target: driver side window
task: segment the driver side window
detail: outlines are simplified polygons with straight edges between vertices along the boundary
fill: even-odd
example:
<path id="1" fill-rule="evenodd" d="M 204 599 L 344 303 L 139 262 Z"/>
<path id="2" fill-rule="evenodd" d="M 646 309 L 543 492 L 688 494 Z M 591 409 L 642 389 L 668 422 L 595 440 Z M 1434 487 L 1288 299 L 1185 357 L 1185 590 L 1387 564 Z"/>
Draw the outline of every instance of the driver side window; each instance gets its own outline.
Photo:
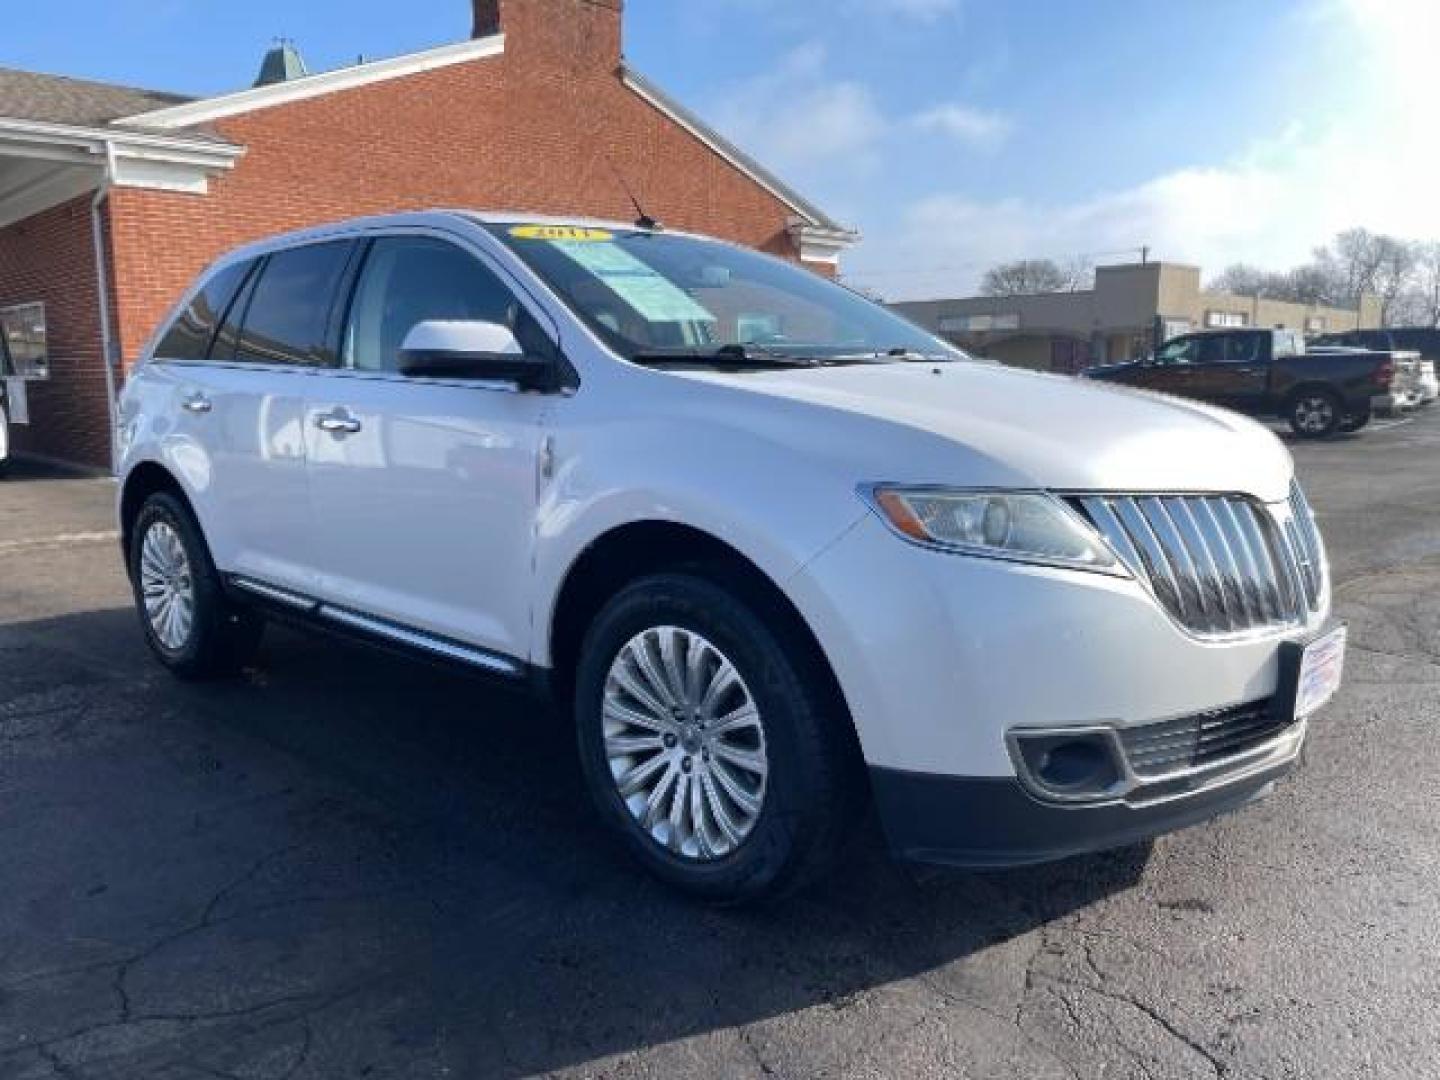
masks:
<path id="1" fill-rule="evenodd" d="M 1163 346 L 1156 354 L 1156 363 L 1163 365 L 1187 364 L 1195 362 L 1197 350 L 1197 340 L 1193 338 L 1181 338 L 1172 341 Z"/>
<path id="2" fill-rule="evenodd" d="M 494 322 L 511 328 L 525 351 L 546 356 L 552 349 L 549 340 L 508 287 L 473 255 L 445 241 L 423 236 L 394 236 L 374 240 L 365 258 L 344 334 L 343 366 L 359 371 L 392 372 L 398 369 L 398 355 L 407 334 L 419 323 L 428 320 Z"/>

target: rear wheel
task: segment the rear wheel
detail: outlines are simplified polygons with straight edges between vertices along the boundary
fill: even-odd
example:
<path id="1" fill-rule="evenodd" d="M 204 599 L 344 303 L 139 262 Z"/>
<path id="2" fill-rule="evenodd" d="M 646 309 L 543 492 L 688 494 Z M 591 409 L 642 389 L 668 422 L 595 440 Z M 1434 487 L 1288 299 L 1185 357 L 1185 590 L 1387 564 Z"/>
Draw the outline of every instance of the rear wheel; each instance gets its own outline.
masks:
<path id="1" fill-rule="evenodd" d="M 1286 412 L 1287 418 L 1293 431 L 1302 438 L 1320 438 L 1328 436 L 1338 430 L 1343 417 L 1341 400 L 1332 390 L 1315 389 L 1301 392 L 1291 399 Z"/>
<path id="2" fill-rule="evenodd" d="M 582 765 L 598 810 L 635 858 L 663 881 L 710 900 L 734 902 L 783 895 L 812 881 L 827 869 L 855 821 L 859 787 L 849 723 L 828 692 L 803 641 L 739 596 L 702 577 L 677 572 L 644 578 L 627 587 L 604 608 L 585 637 L 577 673 L 576 714 Z"/>
<path id="3" fill-rule="evenodd" d="M 177 676 L 188 679 L 210 679 L 234 674 L 255 657 L 263 631 L 263 621 L 252 612 L 235 607 L 227 599 L 197 522 L 186 506 L 171 493 L 153 493 L 142 506 L 131 532 L 130 573 L 137 610 L 148 643 L 156 658 Z"/>

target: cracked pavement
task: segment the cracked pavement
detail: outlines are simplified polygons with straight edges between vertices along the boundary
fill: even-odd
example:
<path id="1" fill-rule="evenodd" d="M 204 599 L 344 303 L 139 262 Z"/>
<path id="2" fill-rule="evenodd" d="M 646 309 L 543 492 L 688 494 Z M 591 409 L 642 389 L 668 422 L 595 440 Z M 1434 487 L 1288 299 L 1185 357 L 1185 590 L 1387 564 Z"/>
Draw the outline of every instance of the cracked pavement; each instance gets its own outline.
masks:
<path id="1" fill-rule="evenodd" d="M 0 1078 L 215 1078 L 577 1076 L 1200 1078 L 1440 1075 L 1440 828 L 1440 408 L 1402 425 L 1294 450 L 1335 562 L 1338 612 L 1353 628 L 1346 687 L 1314 724 L 1303 767 L 1260 805 L 1143 847 L 1008 873 L 968 874 L 894 866 L 872 830 L 857 838 L 843 871 L 820 890 L 774 909 L 712 910 L 680 900 L 633 872 L 590 819 L 565 723 L 525 701 L 464 678 L 323 640 L 273 632 L 259 667 L 238 683 L 199 687 L 176 684 L 146 657 L 111 536 L 109 483 L 20 469 L 0 486 Z"/>

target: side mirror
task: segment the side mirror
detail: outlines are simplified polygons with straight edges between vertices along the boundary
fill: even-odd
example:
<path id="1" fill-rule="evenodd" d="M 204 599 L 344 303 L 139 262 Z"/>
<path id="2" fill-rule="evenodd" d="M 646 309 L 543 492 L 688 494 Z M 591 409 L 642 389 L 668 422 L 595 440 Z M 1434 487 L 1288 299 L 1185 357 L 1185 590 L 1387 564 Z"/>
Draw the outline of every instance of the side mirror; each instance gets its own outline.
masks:
<path id="1" fill-rule="evenodd" d="M 553 378 L 553 364 L 549 359 L 525 354 L 513 332 L 502 324 L 476 320 L 472 321 L 425 320 L 415 325 L 406 335 L 399 351 L 397 367 L 401 374 L 418 377 L 488 380 L 513 382 L 522 390 L 545 389 Z"/>

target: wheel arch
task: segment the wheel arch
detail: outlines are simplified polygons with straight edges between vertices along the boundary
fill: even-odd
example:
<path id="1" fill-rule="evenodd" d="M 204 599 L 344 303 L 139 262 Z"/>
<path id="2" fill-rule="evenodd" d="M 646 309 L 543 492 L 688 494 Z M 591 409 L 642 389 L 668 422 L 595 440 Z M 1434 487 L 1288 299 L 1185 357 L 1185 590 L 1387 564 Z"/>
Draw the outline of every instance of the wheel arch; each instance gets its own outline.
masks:
<path id="1" fill-rule="evenodd" d="M 183 486 L 176 476 L 162 464 L 147 460 L 139 463 L 129 471 L 122 484 L 119 502 L 119 516 L 122 550 L 126 557 L 127 570 L 134 525 L 144 504 L 150 496 L 159 492 L 169 493 L 178 499 L 198 522 L 194 506 Z"/>
<path id="2" fill-rule="evenodd" d="M 549 615 L 548 632 L 551 687 L 558 702 L 567 702 L 573 693 L 575 669 L 585 632 L 608 600 L 635 579 L 664 571 L 687 570 L 736 592 L 764 615 L 776 619 L 805 650 L 805 660 L 822 682 L 828 700 L 843 716 L 858 754 L 859 744 L 847 699 L 818 638 L 800 610 L 773 578 L 736 547 L 708 532 L 692 526 L 664 520 L 642 520 L 616 526 L 597 537 L 581 551 L 568 568 Z"/>

